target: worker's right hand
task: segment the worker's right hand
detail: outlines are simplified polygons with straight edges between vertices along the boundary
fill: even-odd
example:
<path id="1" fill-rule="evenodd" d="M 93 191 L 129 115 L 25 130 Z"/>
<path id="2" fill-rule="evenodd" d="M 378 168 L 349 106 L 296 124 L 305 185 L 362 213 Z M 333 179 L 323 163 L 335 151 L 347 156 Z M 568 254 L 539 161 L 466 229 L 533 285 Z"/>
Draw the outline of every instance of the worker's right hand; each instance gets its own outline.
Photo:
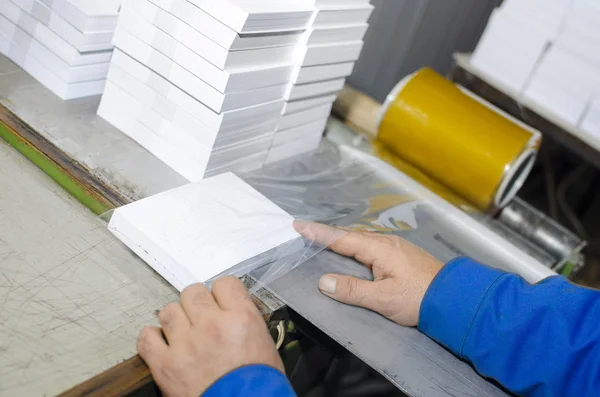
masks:
<path id="1" fill-rule="evenodd" d="M 137 345 L 139 354 L 148 365 L 156 382 L 166 397 L 199 397 L 217 380 L 235 369 L 254 364 L 264 364 L 284 373 L 283 364 L 264 320 L 241 281 L 234 277 L 228 276 L 213 282 L 212 293 L 203 284 L 197 284 L 187 287 L 181 294 L 181 304 L 172 303 L 159 312 L 159 318 L 162 329 L 154 327 L 145 327 L 139 335 Z"/>
<path id="2" fill-rule="evenodd" d="M 442 267 L 442 263 L 421 249 L 398 237 L 368 232 L 360 232 L 348 231 L 331 243 L 331 236 L 340 235 L 340 230 L 322 224 L 298 222 L 294 224 L 297 231 L 306 238 L 328 246 L 331 250 L 345 256 L 353 257 L 373 271 L 374 282 L 338 274 L 326 274 L 319 280 L 319 288 L 323 294 L 343 303 L 367 308 L 376 312 L 401 325 L 410 326 L 417 326 L 421 304 L 427 290 L 435 277 Z"/>

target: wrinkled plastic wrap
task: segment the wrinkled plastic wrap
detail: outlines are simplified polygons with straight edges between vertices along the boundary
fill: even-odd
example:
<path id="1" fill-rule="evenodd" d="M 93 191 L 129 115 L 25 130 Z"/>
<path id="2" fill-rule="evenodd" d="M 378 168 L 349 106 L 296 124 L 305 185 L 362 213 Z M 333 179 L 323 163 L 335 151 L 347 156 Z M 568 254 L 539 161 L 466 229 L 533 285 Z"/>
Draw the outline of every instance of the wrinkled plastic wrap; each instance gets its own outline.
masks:
<path id="1" fill-rule="evenodd" d="M 519 249 L 474 219 L 386 163 L 369 155 L 347 147 L 338 147 L 325 141 L 318 152 L 268 166 L 256 171 L 238 175 L 246 182 L 296 219 L 307 221 L 315 221 L 334 226 L 341 226 L 399 236 L 424 249 L 442 261 L 446 262 L 458 256 L 466 255 L 503 270 L 519 273 L 529 282 L 536 282 L 554 273 L 535 259 Z M 252 293 L 294 270 L 309 260 L 316 257 L 331 243 L 344 236 L 345 231 L 333 228 L 331 235 L 316 241 L 297 238 L 243 262 L 207 281 L 207 285 L 219 277 L 232 274 L 238 276 L 250 274 L 256 281 Z M 196 241 L 189 244 L 202 244 L 202 241 Z"/>
<path id="2" fill-rule="evenodd" d="M 324 141 L 319 152 L 272 165 L 257 171 L 240 175 L 247 182 L 295 218 L 355 229 L 397 235 L 422 248 L 444 262 L 465 255 L 495 267 L 520 274 L 528 281 L 535 282 L 555 274 L 540 262 L 476 220 L 388 164 L 370 155 L 349 147 L 339 147 Z M 291 271 L 308 259 L 319 255 L 323 248 L 323 244 L 305 245 L 299 260 L 291 260 L 291 256 L 272 256 L 273 260 L 252 273 L 260 285 L 267 286 L 277 278 Z M 334 235 L 331 240 L 338 239 L 341 235 Z"/>

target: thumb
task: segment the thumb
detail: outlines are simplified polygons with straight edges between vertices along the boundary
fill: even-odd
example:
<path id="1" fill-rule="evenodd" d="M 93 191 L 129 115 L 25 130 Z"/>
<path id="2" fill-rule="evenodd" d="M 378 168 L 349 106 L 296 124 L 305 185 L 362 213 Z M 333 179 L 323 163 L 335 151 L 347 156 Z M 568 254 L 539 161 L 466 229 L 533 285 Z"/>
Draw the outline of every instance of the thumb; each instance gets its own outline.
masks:
<path id="1" fill-rule="evenodd" d="M 322 293 L 340 302 L 351 305 L 363 307 L 376 311 L 375 305 L 376 299 L 376 289 L 373 281 L 369 281 L 349 276 L 334 274 L 325 274 L 319 281 L 319 288 Z"/>

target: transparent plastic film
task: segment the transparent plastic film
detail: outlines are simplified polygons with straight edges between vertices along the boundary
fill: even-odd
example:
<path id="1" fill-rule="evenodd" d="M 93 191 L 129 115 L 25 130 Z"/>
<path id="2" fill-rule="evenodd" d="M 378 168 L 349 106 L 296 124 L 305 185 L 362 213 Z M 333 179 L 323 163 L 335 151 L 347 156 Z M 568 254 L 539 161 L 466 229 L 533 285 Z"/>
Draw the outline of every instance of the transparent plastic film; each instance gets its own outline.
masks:
<path id="1" fill-rule="evenodd" d="M 160 232 L 158 240 L 167 247 L 170 254 L 126 243 L 114 230 L 110 230 L 179 291 L 194 282 L 204 282 L 209 285 L 218 278 L 228 275 L 240 277 L 248 275 L 255 281 L 249 292 L 256 294 L 258 290 L 266 289 L 281 277 L 291 277 L 302 266 L 317 266 L 329 256 L 320 254 L 350 230 L 372 231 L 399 236 L 429 252 L 443 262 L 465 255 L 498 268 L 520 274 L 530 282 L 536 282 L 554 273 L 531 255 L 495 233 L 483 224 L 393 167 L 370 155 L 348 147 L 340 147 L 324 142 L 318 152 L 274 164 L 253 172 L 237 176 L 263 198 L 255 203 L 232 192 L 219 193 L 219 197 L 237 197 L 247 205 L 241 210 L 237 208 L 233 215 L 220 216 L 218 207 L 202 207 L 204 193 L 186 202 L 174 202 L 148 213 L 139 223 L 146 235 Z M 173 233 L 180 233 L 179 229 L 162 226 L 158 232 L 151 231 L 155 224 L 189 222 L 190 218 L 201 232 L 193 228 L 181 236 L 180 241 L 165 243 Z M 225 256 L 231 265 L 204 278 L 192 266 L 201 269 L 217 259 L 221 261 Z M 207 212 L 220 221 L 209 227 L 201 225 Z M 266 200 L 279 210 L 257 209 Z M 251 252 L 241 261 L 234 255 L 237 251 Z M 109 222 L 110 213 L 100 218 Z M 307 222 L 316 222 L 326 226 L 316 226 Z M 226 237 L 215 240 L 216 234 Z M 154 197 L 170 194 L 166 191 Z M 276 239 L 287 234 L 288 238 Z M 228 201 L 219 204 L 226 207 Z M 170 275 L 164 268 L 171 269 Z M 109 224 L 114 222 L 114 214 Z M 214 248 L 206 251 L 207 246 Z"/>
<path id="2" fill-rule="evenodd" d="M 144 199 L 103 214 L 99 218 L 117 238 L 174 287 L 180 291 L 192 284 L 205 283 L 208 287 L 218 278 L 228 275 L 243 276 L 261 268 L 260 277 L 256 278 L 254 292 L 311 259 L 344 234 L 342 230 L 326 227 L 317 234 L 312 232 L 311 223 L 297 221 L 289 214 L 234 174 L 223 174 L 216 177 L 170 190 Z M 296 217 L 320 218 L 311 208 L 297 201 L 292 210 Z M 275 195 L 280 202 L 285 202 L 289 197 L 283 192 Z"/>
<path id="3" fill-rule="evenodd" d="M 228 275 L 240 276 L 251 275 L 255 283 L 249 290 L 250 294 L 256 295 L 261 288 L 267 288 L 272 283 L 313 258 L 348 233 L 346 230 L 321 224 L 302 221 L 296 221 L 293 226 L 300 232 L 302 236 L 243 263 L 209 280 L 206 284 L 209 285 L 218 278 Z"/>

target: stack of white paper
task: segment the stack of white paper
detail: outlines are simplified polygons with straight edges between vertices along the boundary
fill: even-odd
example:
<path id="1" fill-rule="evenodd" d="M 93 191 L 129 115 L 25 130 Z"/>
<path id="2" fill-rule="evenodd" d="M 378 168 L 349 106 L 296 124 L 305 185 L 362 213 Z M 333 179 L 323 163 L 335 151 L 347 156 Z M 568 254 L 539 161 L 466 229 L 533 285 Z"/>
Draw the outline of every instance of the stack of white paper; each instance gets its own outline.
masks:
<path id="1" fill-rule="evenodd" d="M 111 42 L 118 16 L 120 0 L 0 0 L 0 51 L 47 87 L 62 99 L 69 99 L 99 94 L 103 91 L 112 51 Z"/>
<path id="2" fill-rule="evenodd" d="M 317 148 L 333 103 L 339 91 L 343 88 L 346 77 L 350 75 L 363 47 L 363 38 L 368 28 L 368 20 L 374 7 L 367 0 L 304 0 L 308 4 L 314 5 L 318 11 L 311 27 L 304 34 L 303 40 L 296 49 L 293 59 L 295 68 L 291 83 L 285 98 L 287 102 L 273 144 L 266 162 L 269 163 L 313 150 Z"/>
<path id="3" fill-rule="evenodd" d="M 581 123 L 581 129 L 595 138 L 600 140 L 600 91 L 591 100 L 585 113 Z"/>
<path id="4" fill-rule="evenodd" d="M 280 208 L 232 173 L 226 173 L 150 197 L 115 210 L 109 224 L 109 230 L 179 291 L 192 284 L 204 282 L 258 256 L 299 238 L 292 225 L 294 219 Z"/>
<path id="5" fill-rule="evenodd" d="M 508 88 L 511 94 L 521 96 L 574 127 L 578 127 L 587 132 L 594 130 L 596 92 L 600 92 L 600 34 L 600 4 L 595 0 L 506 0 L 500 8 L 494 11 L 487 28 L 472 58 L 473 65 Z"/>
<path id="6" fill-rule="evenodd" d="M 568 12 L 571 0 L 506 0 L 502 6 L 493 12 L 485 31 L 473 55 L 472 60 L 473 65 L 515 92 L 523 92 L 545 51 L 556 38 Z"/>
<path id="7" fill-rule="evenodd" d="M 600 91 L 600 57 L 598 49 L 600 45 L 600 5 L 594 0 L 573 0 L 571 7 L 566 15 L 562 26 L 555 40 L 541 60 L 524 92 L 524 96 L 571 125 L 582 127 L 584 116 L 589 108 L 588 116 L 593 118 L 592 102 L 595 94 Z M 591 129 L 588 122 L 587 130 Z"/>
<path id="8" fill-rule="evenodd" d="M 600 3 L 596 0 L 575 0 L 572 5 L 571 9 L 556 40 L 556 44 L 567 49 L 591 63 L 600 69 L 600 51 L 597 50 L 600 48 L 600 29 L 598 28 L 600 21 Z"/>
<path id="9" fill-rule="evenodd" d="M 524 96 L 568 123 L 574 126 L 578 125 L 595 92 L 600 88 L 600 69 L 575 54 L 568 49 L 555 44 L 544 57 L 525 92 Z"/>
<path id="10" fill-rule="evenodd" d="M 279 1 L 269 0 L 141 0 L 129 0 L 123 5 L 114 37 L 115 52 L 110 67 L 106 89 L 97 113 L 144 147 L 188 180 L 194 181 L 230 170 L 243 171 L 256 169 L 264 164 L 285 104 L 284 100 L 295 67 L 293 61 L 296 48 L 314 17 L 314 7 L 299 0 Z"/>

